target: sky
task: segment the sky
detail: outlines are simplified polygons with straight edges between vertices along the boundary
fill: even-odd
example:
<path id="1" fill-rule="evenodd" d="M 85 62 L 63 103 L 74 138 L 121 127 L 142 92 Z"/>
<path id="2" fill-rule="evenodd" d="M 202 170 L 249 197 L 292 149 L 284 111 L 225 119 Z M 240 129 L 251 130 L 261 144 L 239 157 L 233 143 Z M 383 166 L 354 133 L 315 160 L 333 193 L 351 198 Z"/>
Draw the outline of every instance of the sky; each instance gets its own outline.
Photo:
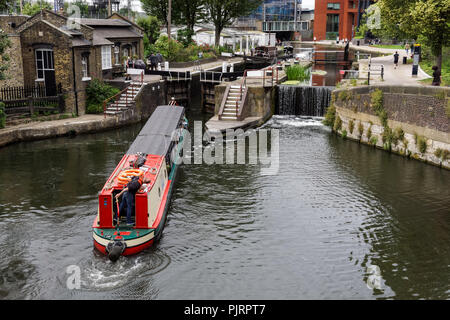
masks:
<path id="1" fill-rule="evenodd" d="M 303 8 L 314 9 L 315 5 L 315 0 L 303 0 L 302 2 L 302 6 Z M 138 0 L 131 0 L 132 10 L 141 11 L 140 1 Z M 121 6 L 125 6 L 127 2 L 126 0 L 121 0 Z M 75 0 L 65 0 L 65 2 L 72 2 Z M 48 2 L 53 3 L 53 0 L 47 0 Z M 88 3 L 92 3 L 92 0 L 87 0 Z"/>
<path id="2" fill-rule="evenodd" d="M 314 9 L 315 5 L 315 0 L 303 0 L 302 3 L 302 7 L 310 9 Z"/>

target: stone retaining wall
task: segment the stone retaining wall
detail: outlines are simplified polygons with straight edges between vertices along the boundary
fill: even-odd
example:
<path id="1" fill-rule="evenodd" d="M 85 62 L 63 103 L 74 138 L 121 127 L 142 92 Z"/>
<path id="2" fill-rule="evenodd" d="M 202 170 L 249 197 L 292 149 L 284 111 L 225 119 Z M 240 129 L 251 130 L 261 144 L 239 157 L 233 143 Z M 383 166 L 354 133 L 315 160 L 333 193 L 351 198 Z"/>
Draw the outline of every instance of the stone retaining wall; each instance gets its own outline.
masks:
<path id="1" fill-rule="evenodd" d="M 445 159 L 437 155 L 450 153 L 450 88 L 443 87 L 395 86 L 366 86 L 333 91 L 332 103 L 335 108 L 335 130 L 343 136 L 367 144 L 445 168 L 450 169 L 450 155 Z M 393 132 L 403 132 L 403 139 L 395 139 L 393 144 L 387 137 L 398 136 L 386 133 L 380 115 L 375 112 L 372 99 L 373 92 L 377 90 L 382 93 L 384 111 L 387 113 L 387 125 Z M 385 141 L 383 141 L 383 134 L 385 134 Z"/>

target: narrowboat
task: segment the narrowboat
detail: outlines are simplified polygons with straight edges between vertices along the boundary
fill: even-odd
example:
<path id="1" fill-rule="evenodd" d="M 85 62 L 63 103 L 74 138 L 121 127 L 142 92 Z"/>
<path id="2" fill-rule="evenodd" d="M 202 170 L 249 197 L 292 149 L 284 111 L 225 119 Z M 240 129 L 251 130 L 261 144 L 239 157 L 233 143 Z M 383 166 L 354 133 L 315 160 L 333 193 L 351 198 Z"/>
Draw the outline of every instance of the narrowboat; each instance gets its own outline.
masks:
<path id="1" fill-rule="evenodd" d="M 188 124 L 183 106 L 158 106 L 121 160 L 99 194 L 98 212 L 93 225 L 93 238 L 95 248 L 109 257 L 110 260 L 115 261 L 121 256 L 127 256 L 135 254 L 144 250 L 160 239 L 166 221 L 167 213 L 174 184 L 184 137 Z M 119 212 L 119 203 L 125 199 L 115 198 L 136 175 L 144 182 L 135 196 L 132 211 L 133 224 L 126 224 L 126 212 Z"/>

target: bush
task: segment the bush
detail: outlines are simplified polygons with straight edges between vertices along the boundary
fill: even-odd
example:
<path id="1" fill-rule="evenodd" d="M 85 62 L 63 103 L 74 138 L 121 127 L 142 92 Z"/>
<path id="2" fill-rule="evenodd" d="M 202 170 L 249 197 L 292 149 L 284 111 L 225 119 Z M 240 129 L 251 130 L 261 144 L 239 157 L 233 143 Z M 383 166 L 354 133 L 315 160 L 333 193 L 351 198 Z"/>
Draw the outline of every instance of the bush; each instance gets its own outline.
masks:
<path id="1" fill-rule="evenodd" d="M 120 90 L 109 85 L 103 82 L 98 79 L 93 79 L 89 84 L 86 89 L 87 97 L 87 102 L 86 113 L 93 114 L 103 113 L 103 103 L 106 99 L 110 98 L 120 92 Z"/>
<path id="2" fill-rule="evenodd" d="M 3 128 L 5 128 L 6 124 L 6 119 L 5 106 L 3 102 L 0 102 L 0 129 Z"/>
<path id="3" fill-rule="evenodd" d="M 337 116 L 334 123 L 333 130 L 337 132 L 342 128 L 342 121 L 340 117 L 338 116 Z"/>
<path id="4" fill-rule="evenodd" d="M 352 135 L 353 134 L 354 128 L 354 120 L 350 120 L 349 123 L 349 131 Z"/>
<path id="5" fill-rule="evenodd" d="M 329 107 L 328 107 L 325 115 L 325 119 L 323 120 L 323 124 L 332 128 L 335 122 L 336 111 L 335 107 L 333 103 L 331 103 Z"/>
<path id="6" fill-rule="evenodd" d="M 298 65 L 294 65 L 286 68 L 286 74 L 289 82 L 290 81 L 300 81 L 302 82 L 310 79 L 311 72 L 309 68 L 304 66 Z"/>
<path id="7" fill-rule="evenodd" d="M 187 62 L 192 61 L 199 60 L 199 53 L 202 52 L 204 59 L 215 57 L 220 50 L 225 50 L 224 48 L 220 49 L 216 49 L 208 45 L 198 45 L 193 41 L 184 43 L 185 45 L 181 42 L 171 39 L 169 43 L 168 36 L 161 35 L 154 45 L 149 45 L 146 54 L 147 56 L 152 53 L 156 53 L 158 52 L 167 60 L 171 62 Z"/>
<path id="8" fill-rule="evenodd" d="M 416 145 L 420 153 L 424 154 L 426 152 L 427 148 L 427 141 L 425 137 L 421 136 L 417 136 L 416 139 Z"/>
<path id="9" fill-rule="evenodd" d="M 360 121 L 358 127 L 358 131 L 361 138 L 362 136 L 364 131 L 364 127 L 361 121 Z"/>

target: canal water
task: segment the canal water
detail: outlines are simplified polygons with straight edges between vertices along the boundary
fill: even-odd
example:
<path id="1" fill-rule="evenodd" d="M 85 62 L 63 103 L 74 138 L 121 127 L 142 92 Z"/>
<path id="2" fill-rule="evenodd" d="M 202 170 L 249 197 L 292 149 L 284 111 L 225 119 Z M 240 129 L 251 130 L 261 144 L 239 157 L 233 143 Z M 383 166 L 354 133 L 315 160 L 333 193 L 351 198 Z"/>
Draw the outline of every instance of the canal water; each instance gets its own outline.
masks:
<path id="1" fill-rule="evenodd" d="M 277 176 L 262 176 L 259 165 L 186 165 L 181 167 L 162 240 L 154 247 L 133 257 L 123 258 L 114 264 L 93 249 L 91 227 L 97 210 L 97 194 L 140 130 L 141 124 L 107 132 L 16 144 L 0 149 L 0 299 L 421 299 L 450 299 L 450 172 L 342 139 L 334 135 L 315 118 L 276 115 L 264 128 L 280 130 L 280 167 Z M 190 122 L 206 118 L 194 109 L 189 114 Z M 72 287 L 76 270 L 80 271 L 80 290 Z"/>

